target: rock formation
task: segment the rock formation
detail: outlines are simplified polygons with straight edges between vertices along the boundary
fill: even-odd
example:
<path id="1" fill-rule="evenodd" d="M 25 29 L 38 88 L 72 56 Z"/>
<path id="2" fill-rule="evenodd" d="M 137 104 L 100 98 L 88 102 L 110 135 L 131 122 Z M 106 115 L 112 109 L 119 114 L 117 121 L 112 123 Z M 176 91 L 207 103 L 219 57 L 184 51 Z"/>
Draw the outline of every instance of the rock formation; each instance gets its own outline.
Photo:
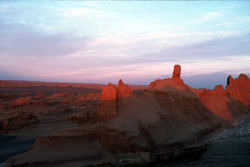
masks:
<path id="1" fill-rule="evenodd" d="M 174 66 L 174 69 L 172 78 L 180 78 L 181 72 L 181 66 L 177 64 L 177 65 Z"/>
<path id="2" fill-rule="evenodd" d="M 239 78 L 234 79 L 230 76 L 229 75 L 228 80 L 226 90 L 227 93 L 231 95 L 230 96 L 236 100 L 238 100 L 242 103 L 246 105 L 249 105 L 250 103 L 250 80 L 247 75 L 243 74 L 241 74 L 240 73 Z"/>
<path id="3" fill-rule="evenodd" d="M 224 89 L 222 85 L 216 86 L 213 90 L 209 90 L 205 89 L 201 90 L 192 89 L 192 91 L 196 93 L 200 98 L 204 105 L 214 113 L 225 120 L 231 120 L 235 119 L 240 116 L 243 115 L 247 114 L 250 110 L 250 81 L 248 77 L 244 74 L 240 74 L 238 78 L 234 79 L 230 76 L 228 77 L 227 82 L 227 86 L 225 90 Z"/>
<path id="4" fill-rule="evenodd" d="M 58 130 L 48 135 L 39 138 L 28 152 L 18 155 L 7 160 L 7 166 L 24 166 L 27 164 L 30 166 L 47 166 L 51 165 L 58 166 L 62 165 L 67 166 L 96 166 L 106 164 L 113 166 L 123 166 L 125 162 L 132 161 L 138 163 L 145 161 L 149 162 L 155 158 L 168 157 L 173 153 L 179 153 L 190 147 L 199 146 L 206 138 L 217 130 L 222 129 L 229 126 L 230 120 L 237 119 L 237 116 L 243 116 L 250 113 L 249 104 L 249 78 L 242 73 L 238 79 L 233 79 L 229 77 L 226 90 L 220 85 L 215 87 L 214 90 L 200 89 L 194 89 L 185 84 L 180 78 L 181 70 L 181 66 L 175 66 L 173 76 L 174 77 L 151 82 L 149 89 L 144 90 L 141 95 L 134 94 L 131 89 L 120 80 L 117 87 L 112 84 L 108 84 L 103 90 L 99 101 L 97 114 L 96 118 L 97 122 L 86 126 L 79 126 L 71 128 Z"/>
<path id="5" fill-rule="evenodd" d="M 1 80 L 0 83 L 0 87 L 9 87 L 10 85 L 11 84 L 7 81 Z"/>
<path id="6" fill-rule="evenodd" d="M 100 100 L 116 100 L 117 96 L 117 91 L 115 85 L 114 85 L 110 83 L 102 89 L 101 97 Z"/>
<path id="7" fill-rule="evenodd" d="M 210 90 L 204 89 L 203 91 L 199 96 L 204 105 L 211 111 L 218 116 L 225 120 L 232 120 L 234 119 L 232 115 L 229 111 L 228 108 L 227 103 L 230 102 L 229 98 L 228 98 L 224 89 L 222 85 L 219 85 L 215 87 L 214 90 Z"/>
<path id="8" fill-rule="evenodd" d="M 102 121 L 110 119 L 116 116 L 117 115 L 116 108 L 117 91 L 115 86 L 113 84 L 109 83 L 107 86 L 102 89 L 102 91 L 98 106 L 97 119 L 97 121 Z"/>
<path id="9" fill-rule="evenodd" d="M 117 97 L 120 98 L 127 98 L 133 91 L 128 85 L 124 84 L 122 80 L 120 79 L 118 83 L 117 90 Z"/>
<path id="10" fill-rule="evenodd" d="M 101 96 L 98 107 L 97 117 L 97 121 L 102 121 L 110 119 L 116 116 L 117 114 L 117 108 L 116 110 L 117 104 L 117 99 L 122 98 L 127 98 L 133 91 L 128 85 L 124 84 L 122 80 L 120 79 L 116 88 L 115 85 L 114 85 L 110 83 L 104 88 L 102 90 Z"/>
<path id="11" fill-rule="evenodd" d="M 22 97 L 15 100 L 15 101 L 10 104 L 10 108 L 15 108 L 24 106 L 29 105 L 30 105 L 31 99 L 30 97 Z"/>
<path id="12" fill-rule="evenodd" d="M 150 83 L 149 88 L 150 89 L 162 89 L 168 87 L 179 89 L 185 90 L 186 88 L 186 87 L 182 79 L 180 79 L 181 71 L 181 66 L 179 65 L 175 65 L 174 68 L 173 74 L 172 78 L 160 79 L 154 81 Z"/>

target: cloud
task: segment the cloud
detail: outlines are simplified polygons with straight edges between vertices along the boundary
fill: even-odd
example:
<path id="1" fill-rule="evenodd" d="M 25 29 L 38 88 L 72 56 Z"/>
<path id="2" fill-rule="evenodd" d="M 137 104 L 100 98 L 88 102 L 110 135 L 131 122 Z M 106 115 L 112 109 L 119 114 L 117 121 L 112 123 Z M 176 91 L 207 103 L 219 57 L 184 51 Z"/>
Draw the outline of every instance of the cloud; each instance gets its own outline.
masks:
<path id="1" fill-rule="evenodd" d="M 205 14 L 202 16 L 202 18 L 204 21 L 208 21 L 217 19 L 222 16 L 226 14 L 223 12 L 209 12 Z"/>
<path id="2" fill-rule="evenodd" d="M 227 13 L 225 12 L 208 12 L 202 15 L 197 19 L 192 22 L 194 23 L 199 22 L 197 23 L 208 22 L 213 21 L 221 19 L 221 17 L 225 16 Z"/>
<path id="3" fill-rule="evenodd" d="M 85 8 L 70 8 L 65 10 L 64 8 L 64 12 L 63 15 L 67 17 L 81 16 L 93 14 L 99 14 L 103 13 L 102 11 L 93 9 Z"/>
<path id="4" fill-rule="evenodd" d="M 249 57 L 245 57 L 244 60 L 245 61 L 250 61 L 250 55 Z"/>
<path id="5" fill-rule="evenodd" d="M 12 45 L 7 44 L 4 48 L 4 41 L 1 41 L 0 47 L 2 51 L 3 64 L 0 62 L 0 68 L 16 68 L 15 72 L 19 72 L 27 76 L 36 75 L 53 79 L 57 78 L 59 80 L 66 77 L 71 78 L 82 78 L 80 79 L 95 78 L 105 80 L 110 79 L 115 80 L 120 77 L 132 78 L 136 75 L 135 79 L 143 73 L 163 75 L 169 65 L 171 68 L 174 62 L 183 64 L 192 63 L 197 67 L 201 64 L 207 63 L 212 67 L 216 66 L 215 70 L 220 70 L 220 65 L 227 66 L 227 61 L 243 61 L 249 57 L 250 51 L 248 45 L 250 41 L 249 34 L 242 36 L 237 36 L 225 38 L 221 38 L 205 41 L 190 45 L 163 48 L 159 51 L 151 51 L 151 49 L 147 49 L 139 54 L 130 54 L 125 50 L 131 50 L 130 45 L 127 45 L 119 47 L 114 43 L 106 45 L 108 43 L 93 40 L 89 38 L 81 39 L 67 38 L 66 36 L 58 34 L 53 36 L 43 36 L 31 31 L 24 33 L 18 33 L 8 42 Z M 139 50 L 150 45 L 150 39 L 142 47 L 140 41 L 133 43 L 135 50 Z M 144 74 L 141 79 L 148 76 Z M 6 37 L 1 39 L 9 39 Z M 5 64 L 8 60 L 9 64 Z M 131 53 L 135 52 L 132 49 Z M 219 63 L 214 63 L 215 60 Z M 28 63 L 28 66 L 23 65 Z M 201 71 L 204 71 L 204 66 Z"/>
<path id="6" fill-rule="evenodd" d="M 137 58 L 137 61 L 151 62 L 174 61 L 190 61 L 209 60 L 213 60 L 216 58 L 224 58 L 226 59 L 231 56 L 241 56 L 250 55 L 250 49 L 249 45 L 250 41 L 250 34 L 245 34 L 243 35 L 224 38 L 220 38 L 206 41 L 193 44 L 184 46 L 170 48 L 164 49 L 158 52 L 149 53 Z"/>
<path id="7" fill-rule="evenodd" d="M 68 70 L 74 70 L 74 61 L 69 60 L 65 59 L 66 55 L 72 54 L 80 49 L 84 49 L 87 45 L 88 41 L 91 40 L 89 37 L 82 38 L 77 38 L 69 37 L 65 34 L 46 35 L 40 32 L 38 32 L 26 26 L 18 24 L 6 24 L 0 23 L 4 25 L 4 29 L 0 29 L 0 46 L 1 54 L 0 52 L 1 63 L 0 61 L 1 76 L 7 79 L 12 78 L 34 78 L 41 79 L 46 77 L 58 75 L 59 76 Z M 81 62 L 77 62 L 76 64 L 78 67 Z"/>
<path id="8" fill-rule="evenodd" d="M 107 35 L 86 36 L 88 33 L 83 30 L 85 26 L 78 26 L 84 34 L 79 37 L 73 37 L 72 29 L 69 28 L 70 31 L 60 31 L 50 34 L 42 29 L 37 29 L 30 25 L 18 23 L 5 22 L 0 20 L 0 55 L 1 59 L 0 66 L 1 71 L 5 71 L 2 76 L 8 78 L 19 76 L 19 78 L 36 78 L 44 80 L 65 81 L 72 81 L 84 82 L 88 81 L 99 82 L 116 82 L 120 78 L 131 81 L 129 83 L 142 83 L 149 82 L 166 74 L 171 74 L 173 64 L 176 62 L 186 65 L 187 63 L 191 64 L 195 62 L 194 66 L 199 67 L 202 63 L 206 63 L 214 68 L 214 64 L 220 66 L 221 62 L 231 61 L 233 58 L 240 63 L 248 59 L 250 51 L 248 46 L 250 41 L 250 34 L 232 36 L 241 32 L 235 31 L 194 32 L 181 32 L 153 31 L 143 34 L 131 33 L 126 33 Z M 83 15 L 87 12 L 96 12 L 87 10 L 77 11 L 72 10 L 73 15 Z M 44 23 L 49 23 L 47 19 Z M 57 25 L 55 29 L 62 25 Z M 216 70 L 221 70 L 219 66 Z M 220 63 L 214 63 L 215 61 Z"/>
<path id="9" fill-rule="evenodd" d="M 26 57 L 47 58 L 52 56 L 55 57 L 66 55 L 75 52 L 78 46 L 77 42 L 81 40 L 82 48 L 84 48 L 84 44 L 89 38 L 87 37 L 79 39 L 67 37 L 65 34 L 46 35 L 40 32 L 37 32 L 29 27 L 18 24 L 12 25 L 8 25 L 3 25 L 4 29 L 0 29 L 0 36 L 1 34 L 0 42 L 0 46 L 1 54 L 9 55 L 11 57 L 15 58 L 20 56 L 24 58 Z M 9 29 L 13 29 L 13 31 L 5 31 Z M 74 43 L 75 45 L 71 44 Z"/>

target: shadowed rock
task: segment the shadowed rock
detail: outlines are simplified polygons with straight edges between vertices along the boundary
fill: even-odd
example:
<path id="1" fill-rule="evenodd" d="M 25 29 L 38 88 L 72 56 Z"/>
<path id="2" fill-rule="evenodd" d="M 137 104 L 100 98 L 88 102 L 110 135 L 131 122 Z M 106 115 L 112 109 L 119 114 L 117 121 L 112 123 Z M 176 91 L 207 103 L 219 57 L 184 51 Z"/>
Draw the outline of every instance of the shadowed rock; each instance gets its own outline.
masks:
<path id="1" fill-rule="evenodd" d="M 32 114 L 21 112 L 20 113 L 19 111 L 18 116 L 17 116 L 2 120 L 1 123 L 1 127 L 3 131 L 7 131 L 12 130 L 19 129 L 29 125 L 38 123 L 38 118 Z"/>

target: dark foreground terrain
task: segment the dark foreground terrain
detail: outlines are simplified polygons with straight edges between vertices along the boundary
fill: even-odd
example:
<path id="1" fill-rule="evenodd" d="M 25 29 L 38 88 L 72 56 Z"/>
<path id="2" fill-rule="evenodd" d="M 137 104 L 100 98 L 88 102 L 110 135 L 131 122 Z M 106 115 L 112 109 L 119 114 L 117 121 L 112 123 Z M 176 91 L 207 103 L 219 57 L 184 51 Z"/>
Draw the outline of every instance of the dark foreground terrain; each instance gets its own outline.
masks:
<path id="1" fill-rule="evenodd" d="M 250 116 L 240 122 L 236 127 L 231 129 L 225 130 L 212 138 L 207 142 L 207 147 L 201 152 L 196 152 L 190 155 L 176 157 L 171 160 L 162 161 L 151 163 L 150 166 L 159 167 L 212 167 L 250 167 Z M 34 142 L 34 140 L 29 140 L 23 141 L 19 137 L 10 135 L 1 135 L 0 140 L 0 148 L 1 146 L 0 154 L 0 166 L 4 167 L 4 161 L 8 158 L 14 155 L 27 151 Z"/>
<path id="2" fill-rule="evenodd" d="M 35 139 L 26 140 L 22 140 L 19 136 L 7 135 L 0 135 L 0 164 L 4 163 L 5 160 L 14 155 L 16 155 L 24 152 L 28 150 L 35 141 Z"/>
<path id="3" fill-rule="evenodd" d="M 202 153 L 197 155 L 197 157 L 193 156 L 191 157 L 185 156 L 187 157 L 182 157 L 176 158 L 174 162 L 159 162 L 154 165 L 156 167 L 165 167 L 163 166 L 170 167 L 250 167 L 250 116 L 237 124 L 234 128 L 225 130 L 218 134 L 214 136 L 209 140 L 207 142 L 207 149 Z"/>

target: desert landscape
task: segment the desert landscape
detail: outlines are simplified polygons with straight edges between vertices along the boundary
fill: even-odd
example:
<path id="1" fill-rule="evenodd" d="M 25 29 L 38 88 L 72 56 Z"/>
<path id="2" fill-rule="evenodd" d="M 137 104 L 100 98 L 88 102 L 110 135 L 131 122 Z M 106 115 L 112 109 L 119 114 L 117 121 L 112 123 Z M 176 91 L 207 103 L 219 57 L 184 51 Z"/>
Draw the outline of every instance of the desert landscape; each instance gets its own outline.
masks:
<path id="1" fill-rule="evenodd" d="M 244 166 L 250 166 L 250 133 L 249 129 L 250 97 L 250 81 L 247 75 L 241 74 L 236 78 L 228 77 L 226 89 L 221 85 L 217 85 L 213 90 L 207 89 L 195 89 L 185 84 L 181 77 L 181 65 L 174 65 L 172 78 L 160 79 L 153 81 L 148 86 L 125 85 L 121 79 L 117 85 L 87 84 L 53 83 L 20 81 L 0 81 L 0 88 L 0 105 L 0 147 L 1 167 L 15 167 L 28 166 L 32 167 L 49 166 L 85 167 L 90 166 L 153 166 L 157 167 L 166 166 Z"/>
<path id="2" fill-rule="evenodd" d="M 124 1 L 56 0 L 26 1 L 0 1 L 0 167 L 250 167 L 250 17 L 250 1 Z"/>

